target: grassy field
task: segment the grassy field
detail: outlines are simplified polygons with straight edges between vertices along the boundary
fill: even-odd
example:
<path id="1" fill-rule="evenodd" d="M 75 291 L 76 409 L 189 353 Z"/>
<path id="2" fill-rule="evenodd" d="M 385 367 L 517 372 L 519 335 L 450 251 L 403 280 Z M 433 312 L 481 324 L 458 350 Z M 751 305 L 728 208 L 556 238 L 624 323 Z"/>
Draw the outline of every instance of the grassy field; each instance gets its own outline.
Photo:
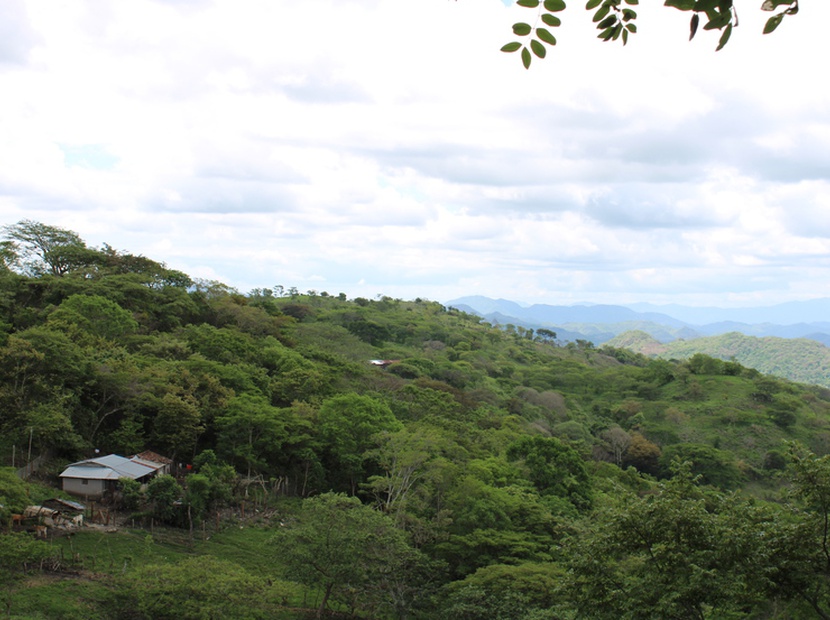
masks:
<path id="1" fill-rule="evenodd" d="M 112 600 L 122 583 L 146 567 L 173 566 L 193 557 L 210 557 L 239 567 L 255 578 L 267 580 L 270 596 L 278 607 L 268 616 L 285 620 L 306 617 L 304 610 L 317 604 L 316 594 L 298 585 L 280 579 L 280 568 L 273 554 L 269 553 L 269 541 L 273 534 L 269 527 L 234 524 L 218 532 L 194 532 L 192 542 L 188 531 L 169 528 L 155 528 L 152 533 L 148 530 L 121 527 L 115 531 L 84 529 L 67 536 L 56 537 L 50 542 L 68 570 L 67 575 L 37 574 L 16 585 L 11 596 L 11 618 L 37 620 L 59 618 L 69 620 L 104 620 L 110 617 L 105 603 Z"/>

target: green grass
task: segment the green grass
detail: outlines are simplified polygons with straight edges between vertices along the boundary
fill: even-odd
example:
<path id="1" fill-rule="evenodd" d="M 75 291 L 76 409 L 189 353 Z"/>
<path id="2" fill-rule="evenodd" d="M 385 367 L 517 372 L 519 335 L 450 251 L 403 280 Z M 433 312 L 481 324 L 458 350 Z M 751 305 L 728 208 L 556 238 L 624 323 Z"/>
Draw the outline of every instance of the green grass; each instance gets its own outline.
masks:
<path id="1" fill-rule="evenodd" d="M 12 618 L 31 620 L 52 620 L 58 618 L 62 620 L 96 620 L 104 618 L 99 609 L 99 605 L 108 595 L 108 587 L 104 584 L 92 579 L 45 575 L 37 575 L 19 585 L 12 598 Z"/>
<path id="2" fill-rule="evenodd" d="M 201 531 L 195 531 L 192 546 L 188 531 L 171 528 L 155 528 L 152 534 L 147 530 L 126 528 L 111 532 L 84 529 L 69 536 L 54 539 L 52 545 L 70 569 L 77 571 L 77 575 L 36 574 L 16 586 L 12 598 L 12 618 L 42 620 L 57 618 L 68 620 L 102 620 L 108 617 L 102 604 L 110 598 L 119 578 L 142 566 L 177 563 L 192 556 L 211 556 L 238 565 L 253 575 L 268 578 L 276 601 L 283 601 L 287 608 L 274 617 L 289 620 L 304 616 L 303 612 L 291 610 L 316 605 L 315 594 L 296 584 L 280 579 L 281 572 L 277 557 L 269 551 L 269 541 L 274 534 L 271 528 L 234 524 L 218 532 L 207 532 L 203 541 Z"/>
<path id="3" fill-rule="evenodd" d="M 232 526 L 218 533 L 211 535 L 209 540 L 197 542 L 195 547 L 198 554 L 211 555 L 235 563 L 256 574 L 265 575 L 273 575 L 278 573 L 274 554 L 269 551 L 269 542 L 274 533 L 269 529 L 244 526 Z"/>
<path id="4" fill-rule="evenodd" d="M 108 532 L 93 530 L 81 530 L 69 536 L 56 539 L 54 543 L 62 552 L 64 560 L 76 564 L 79 568 L 100 573 L 110 573 L 123 570 L 137 565 L 175 562 L 194 553 L 188 546 L 187 532 L 157 527 L 152 534 L 148 531 L 136 529 L 120 529 L 114 532 Z"/>

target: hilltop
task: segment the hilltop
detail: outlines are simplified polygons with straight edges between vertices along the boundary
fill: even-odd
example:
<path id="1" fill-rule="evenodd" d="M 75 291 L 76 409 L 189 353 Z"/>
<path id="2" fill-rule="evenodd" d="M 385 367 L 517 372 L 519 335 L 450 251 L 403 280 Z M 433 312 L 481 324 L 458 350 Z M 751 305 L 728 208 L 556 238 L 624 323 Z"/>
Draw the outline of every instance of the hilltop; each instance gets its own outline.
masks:
<path id="1" fill-rule="evenodd" d="M 243 292 L 168 269 L 162 262 L 106 247 L 94 249 L 67 231 L 37 224 L 53 245 L 8 248 L 0 279 L 0 454 L 6 463 L 25 446 L 48 457 L 40 482 L 57 494 L 61 468 L 96 452 L 130 454 L 150 449 L 183 465 L 177 477 L 159 476 L 143 488 L 123 480 L 105 501 L 123 515 L 122 530 L 102 544 L 101 533 L 82 531 L 48 546 L 14 532 L 0 533 L 0 550 L 9 561 L 8 605 L 33 617 L 46 605 L 59 618 L 273 617 L 300 618 L 333 610 L 358 618 L 573 618 L 704 617 L 713 608 L 735 615 L 803 617 L 830 604 L 818 532 L 826 516 L 814 496 L 830 476 L 830 390 L 774 378 L 736 361 L 696 352 L 686 360 L 661 360 L 618 346 L 562 341 L 550 329 L 491 324 L 474 314 L 425 299 L 364 298 L 275 286 Z M 47 494 L 1 470 L 0 493 L 4 524 L 33 499 Z M 620 346 L 664 346 L 642 334 L 631 334 Z M 702 587 L 689 589 L 689 575 L 699 570 Z M 38 567 L 58 571 L 60 581 L 50 582 Z M 108 551 L 103 564 L 94 551 L 104 543 Z M 644 547 L 643 530 L 656 537 Z M 616 591 L 606 591 L 612 574 Z"/>
<path id="2" fill-rule="evenodd" d="M 563 306 L 536 305 L 524 307 L 514 302 L 469 296 L 447 304 L 475 314 L 495 325 L 519 325 L 526 329 L 547 329 L 555 332 L 559 340 L 566 342 L 584 339 L 596 345 L 607 344 L 613 347 L 625 347 L 649 356 L 685 359 L 698 352 L 727 360 L 734 358 L 743 364 L 762 372 L 797 381 L 830 387 L 830 323 L 824 320 L 830 307 L 830 300 L 816 300 L 756 308 L 727 309 L 721 308 L 694 308 L 674 305 L 662 306 L 635 304 L 630 307 L 607 305 L 585 305 Z"/>

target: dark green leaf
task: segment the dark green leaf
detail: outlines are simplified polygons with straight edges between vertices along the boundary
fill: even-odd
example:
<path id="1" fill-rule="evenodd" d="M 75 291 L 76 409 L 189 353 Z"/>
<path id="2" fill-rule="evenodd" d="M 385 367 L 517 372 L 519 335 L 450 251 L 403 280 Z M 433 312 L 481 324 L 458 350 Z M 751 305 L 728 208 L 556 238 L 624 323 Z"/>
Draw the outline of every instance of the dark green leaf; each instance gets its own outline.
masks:
<path id="1" fill-rule="evenodd" d="M 513 24 L 513 29 L 513 33 L 519 36 L 526 36 L 530 33 L 532 29 L 530 25 L 526 23 L 521 22 Z"/>
<path id="2" fill-rule="evenodd" d="M 604 5 L 596 12 L 593 18 L 593 22 L 598 22 L 605 18 L 608 14 L 610 10 L 610 5 Z"/>
<path id="3" fill-rule="evenodd" d="M 631 5 L 637 5 L 639 4 L 639 0 L 625 0 L 626 4 Z"/>
<path id="4" fill-rule="evenodd" d="M 543 28 L 536 28 L 536 36 L 542 41 L 551 45 L 556 45 L 556 40 L 554 36 L 547 29 Z"/>
<path id="5" fill-rule="evenodd" d="M 695 7 L 695 0 L 665 0 L 664 6 L 677 8 L 677 9 L 686 11 L 689 10 L 693 10 Z"/>
<path id="6" fill-rule="evenodd" d="M 597 29 L 604 29 L 613 26 L 617 21 L 617 15 L 610 15 L 605 19 L 598 24 Z"/>
<path id="7" fill-rule="evenodd" d="M 621 23 L 618 23 L 613 29 L 613 37 L 612 35 L 613 40 L 617 40 L 623 30 L 623 27 Z"/>
<path id="8" fill-rule="evenodd" d="M 771 11 L 775 10 L 778 6 L 785 5 L 791 6 L 796 3 L 796 0 L 765 0 L 762 5 L 761 9 L 764 11 Z"/>
<path id="9" fill-rule="evenodd" d="M 557 27 L 561 25 L 561 20 L 557 16 L 547 13 L 543 13 L 541 17 L 542 21 L 547 25 L 553 27 Z"/>
<path id="10" fill-rule="evenodd" d="M 730 23 L 731 18 L 731 14 L 727 12 L 722 14 L 716 12 L 704 26 L 704 30 L 709 30 L 720 29 Z"/>
<path id="11" fill-rule="evenodd" d="M 766 34 L 772 33 L 776 29 L 783 19 L 784 15 L 782 12 L 769 18 L 764 26 L 763 33 Z"/>
<path id="12" fill-rule="evenodd" d="M 586 10 L 592 10 L 598 6 L 602 1 L 603 0 L 588 0 L 587 4 L 586 5 Z"/>
<path id="13" fill-rule="evenodd" d="M 627 45 L 629 30 L 625 28 L 622 32 L 622 37 L 623 45 Z"/>
<path id="14" fill-rule="evenodd" d="M 532 58 L 530 52 L 527 47 L 523 47 L 521 53 L 521 57 L 523 65 L 527 70 L 531 63 Z"/>
<path id="15" fill-rule="evenodd" d="M 625 8 L 622 12 L 624 21 L 629 21 L 636 18 L 637 14 L 634 10 Z"/>
<path id="16" fill-rule="evenodd" d="M 544 58 L 546 55 L 546 49 L 543 44 L 535 39 L 530 41 L 530 46 L 534 54 L 540 58 Z"/>
<path id="17" fill-rule="evenodd" d="M 500 51 L 507 52 L 514 52 L 521 48 L 522 44 L 518 42 L 512 42 L 503 46 Z"/>
<path id="18" fill-rule="evenodd" d="M 694 13 L 691 19 L 690 28 L 690 35 L 689 40 L 691 41 L 694 37 L 697 31 L 699 24 L 699 13 Z"/>
<path id="19" fill-rule="evenodd" d="M 541 0 L 517 0 L 517 5 L 524 7 L 530 8 L 534 8 L 539 6 Z"/>
<path id="20" fill-rule="evenodd" d="M 544 0 L 544 7 L 547 11 L 552 12 L 558 12 L 564 10 L 566 7 L 564 0 Z"/>
<path id="21" fill-rule="evenodd" d="M 636 24 L 630 23 L 625 25 L 626 29 L 632 33 L 636 33 L 637 32 L 637 28 Z"/>
<path id="22" fill-rule="evenodd" d="M 724 47 L 728 41 L 732 31 L 733 26 L 730 24 L 725 28 L 723 33 L 720 38 L 719 43 L 716 49 L 717 52 Z"/>
<path id="23" fill-rule="evenodd" d="M 600 38 L 607 42 L 608 41 L 610 40 L 613 35 L 614 31 L 614 27 L 609 27 L 602 31 L 598 36 L 598 38 Z"/>

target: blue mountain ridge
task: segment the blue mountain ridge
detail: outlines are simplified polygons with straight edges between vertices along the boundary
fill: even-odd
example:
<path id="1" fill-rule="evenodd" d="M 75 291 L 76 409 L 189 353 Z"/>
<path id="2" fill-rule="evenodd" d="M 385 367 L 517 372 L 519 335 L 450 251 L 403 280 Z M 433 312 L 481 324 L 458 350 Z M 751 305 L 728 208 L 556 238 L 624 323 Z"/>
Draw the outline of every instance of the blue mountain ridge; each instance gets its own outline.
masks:
<path id="1" fill-rule="evenodd" d="M 640 303 L 629 306 L 601 304 L 557 305 L 538 304 L 523 305 L 514 301 L 477 296 L 468 296 L 449 301 L 444 304 L 477 315 L 493 323 L 502 324 L 510 323 L 528 328 L 544 327 L 556 331 L 560 340 L 573 340 L 583 338 L 599 344 L 625 331 L 639 329 L 664 342 L 679 338 L 684 339 L 735 332 L 758 337 L 773 336 L 784 338 L 810 338 L 826 345 L 830 340 L 830 299 L 825 298 L 800 302 L 790 302 L 773 306 L 746 308 L 694 307 L 678 305 L 659 305 Z"/>

